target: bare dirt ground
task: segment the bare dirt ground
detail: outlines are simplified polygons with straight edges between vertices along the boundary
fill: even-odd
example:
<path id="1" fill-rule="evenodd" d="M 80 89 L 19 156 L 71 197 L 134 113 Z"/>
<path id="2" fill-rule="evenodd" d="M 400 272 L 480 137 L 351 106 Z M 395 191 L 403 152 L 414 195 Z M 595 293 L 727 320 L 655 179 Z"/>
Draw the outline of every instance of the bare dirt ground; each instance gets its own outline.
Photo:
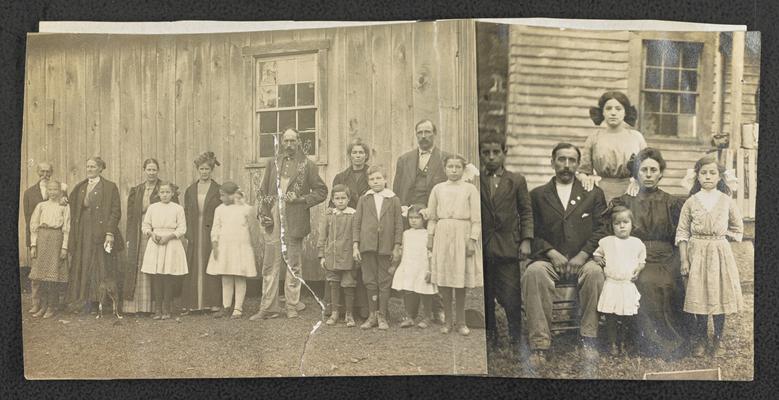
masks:
<path id="1" fill-rule="evenodd" d="M 92 315 L 61 314 L 50 320 L 34 319 L 25 311 L 23 315 L 24 367 L 27 379 L 177 378 L 287 376 L 444 375 L 453 374 L 485 374 L 487 366 L 484 329 L 472 329 L 470 336 L 464 337 L 454 332 L 447 335 L 440 334 L 438 324 L 424 330 L 416 328 L 401 329 L 397 325 L 403 302 L 393 297 L 390 306 L 390 331 L 350 329 L 342 323 L 333 327 L 322 325 L 310 339 L 301 363 L 307 336 L 320 316 L 320 310 L 309 293 L 303 299 L 307 306 L 298 319 L 279 318 L 255 322 L 247 319 L 258 307 L 258 298 L 248 298 L 244 307 L 245 315 L 243 320 L 215 319 L 208 315 L 182 316 L 178 320 L 156 321 L 147 316 L 126 316 L 120 321 L 111 315 L 98 320 Z M 483 311 L 483 294 L 480 289 L 468 292 L 466 307 Z M 29 294 L 24 294 L 22 308 L 26 311 L 30 306 Z"/>

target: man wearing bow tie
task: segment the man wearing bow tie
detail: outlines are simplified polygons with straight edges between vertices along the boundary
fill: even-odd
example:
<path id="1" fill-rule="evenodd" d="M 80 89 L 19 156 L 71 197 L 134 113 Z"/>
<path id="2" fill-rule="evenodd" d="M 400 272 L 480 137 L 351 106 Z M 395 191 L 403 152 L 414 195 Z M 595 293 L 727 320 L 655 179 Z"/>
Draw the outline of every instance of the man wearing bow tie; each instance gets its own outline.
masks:
<path id="1" fill-rule="evenodd" d="M 266 256 L 264 260 L 262 273 L 263 279 L 260 311 L 250 318 L 254 320 L 276 317 L 280 311 L 278 300 L 278 287 L 282 264 L 280 240 L 284 240 L 287 247 L 287 259 L 289 263 L 286 273 L 284 290 L 287 318 L 296 318 L 302 308 L 299 304 L 301 282 L 297 277 L 301 275 L 303 244 L 303 240 L 310 232 L 310 208 L 324 201 L 327 197 L 327 187 L 319 175 L 317 166 L 302 150 L 298 131 L 288 127 L 281 136 L 281 155 L 269 159 L 260 185 L 261 198 L 258 217 L 272 240 L 266 240 Z M 279 213 L 279 192 L 282 193 L 284 221 L 282 225 Z M 284 232 L 283 238 L 280 229 L 283 224 Z"/>
<path id="2" fill-rule="evenodd" d="M 597 357 L 596 343 L 598 323 L 597 303 L 605 278 L 601 267 L 590 259 L 600 239 L 605 236 L 607 227 L 601 223 L 601 215 L 607 207 L 603 191 L 598 186 L 587 192 L 575 175 L 582 155 L 577 147 L 568 143 L 560 143 L 553 149 L 551 163 L 556 175 L 546 184 L 532 190 L 530 194 L 534 220 L 534 238 L 530 264 L 522 277 L 522 299 L 527 319 L 530 347 L 533 352 L 530 365 L 541 366 L 546 360 L 546 353 L 551 344 L 550 323 L 552 319 L 552 305 L 556 281 L 568 281 L 577 283 L 581 315 L 580 330 L 585 357 Z"/>
<path id="3" fill-rule="evenodd" d="M 437 134 L 437 129 L 432 121 L 423 118 L 415 126 L 415 132 L 418 148 L 412 150 L 401 155 L 397 160 L 395 174 L 393 181 L 393 191 L 399 199 L 402 207 L 409 207 L 414 204 L 428 204 L 428 200 L 433 187 L 437 184 L 447 180 L 443 160 L 448 154 L 435 146 L 435 141 Z M 440 298 L 436 297 L 433 302 L 434 316 L 437 322 L 443 322 L 443 312 Z"/>

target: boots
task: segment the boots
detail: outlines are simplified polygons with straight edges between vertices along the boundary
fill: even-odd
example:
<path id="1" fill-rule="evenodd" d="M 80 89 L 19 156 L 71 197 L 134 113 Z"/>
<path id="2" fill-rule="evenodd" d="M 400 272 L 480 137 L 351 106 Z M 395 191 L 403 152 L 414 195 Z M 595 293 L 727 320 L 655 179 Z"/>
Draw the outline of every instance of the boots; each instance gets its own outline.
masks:
<path id="1" fill-rule="evenodd" d="M 375 311 L 371 312 L 368 318 L 360 327 L 362 329 L 370 329 L 374 327 L 378 326 L 377 315 L 378 314 Z"/>
<path id="2" fill-rule="evenodd" d="M 346 312 L 345 317 L 346 326 L 349 327 L 354 327 L 356 324 L 353 317 L 351 312 Z"/>
<path id="3" fill-rule="evenodd" d="M 379 313 L 377 318 L 378 320 L 378 329 L 381 330 L 388 330 L 389 326 L 387 321 L 383 313 Z"/>

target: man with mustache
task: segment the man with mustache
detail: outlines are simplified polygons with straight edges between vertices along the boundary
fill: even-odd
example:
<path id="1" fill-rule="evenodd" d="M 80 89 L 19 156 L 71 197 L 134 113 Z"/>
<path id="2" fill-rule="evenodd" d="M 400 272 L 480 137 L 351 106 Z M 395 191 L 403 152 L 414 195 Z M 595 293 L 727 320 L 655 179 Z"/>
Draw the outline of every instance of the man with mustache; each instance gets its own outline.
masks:
<path id="1" fill-rule="evenodd" d="M 286 314 L 288 318 L 296 318 L 303 305 L 299 302 L 301 283 L 297 277 L 301 275 L 303 240 L 311 231 L 310 222 L 310 208 L 324 201 L 327 197 L 327 187 L 319 175 L 317 165 L 307 157 L 301 146 L 299 134 L 295 128 L 286 128 L 281 136 L 281 154 L 268 160 L 260 187 L 260 204 L 258 216 L 268 235 L 272 239 L 266 241 L 266 255 L 263 260 L 262 279 L 262 297 L 259 312 L 252 316 L 251 320 L 271 318 L 278 316 L 280 309 L 278 302 L 278 287 L 282 264 L 280 240 L 284 240 L 287 247 L 287 258 L 290 267 L 286 270 L 284 290 L 286 305 Z M 284 234 L 281 238 L 278 193 L 279 189 L 283 193 L 282 197 L 284 209 Z"/>
<path id="2" fill-rule="evenodd" d="M 533 189 L 530 194 L 534 220 L 534 238 L 530 264 L 522 277 L 521 284 L 522 299 L 527 319 L 529 344 L 532 351 L 530 362 L 532 367 L 540 367 L 545 363 L 547 351 L 551 344 L 552 304 L 556 282 L 577 282 L 581 315 L 580 330 L 585 358 L 597 357 L 596 342 L 599 316 L 597 310 L 597 304 L 605 278 L 601 267 L 590 259 L 600 239 L 606 235 L 607 226 L 601 223 L 601 214 L 607 209 L 603 191 L 598 186 L 587 192 L 575 175 L 581 159 L 580 149 L 570 143 L 560 143 L 553 149 L 551 163 L 556 175 L 546 184 Z"/>
<path id="3" fill-rule="evenodd" d="M 435 147 L 435 139 L 437 135 L 437 129 L 433 122 L 427 119 L 422 119 L 415 126 L 415 132 L 418 148 L 405 153 L 399 157 L 396 165 L 395 176 L 393 180 L 393 191 L 400 200 L 401 204 L 405 209 L 415 204 L 428 204 L 428 200 L 433 187 L 437 184 L 447 180 L 443 159 L 449 154 Z M 443 322 L 442 303 L 440 297 L 435 297 L 433 302 L 434 316 L 436 322 Z"/>

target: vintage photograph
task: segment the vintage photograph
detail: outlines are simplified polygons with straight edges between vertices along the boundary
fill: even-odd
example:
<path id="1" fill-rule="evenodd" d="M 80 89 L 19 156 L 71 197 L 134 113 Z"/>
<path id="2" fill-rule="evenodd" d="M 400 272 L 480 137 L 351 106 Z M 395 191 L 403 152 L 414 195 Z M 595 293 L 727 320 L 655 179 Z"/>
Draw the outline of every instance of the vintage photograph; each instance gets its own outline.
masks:
<path id="1" fill-rule="evenodd" d="M 19 263 L 21 270 L 24 367 L 26 379 L 172 378 L 487 374 L 487 355 L 485 334 L 479 160 L 475 21 L 456 20 L 319 29 L 226 33 L 149 35 L 31 33 L 27 36 L 19 220 Z"/>
<path id="2" fill-rule="evenodd" d="M 590 379 L 668 379 L 752 380 L 754 372 L 754 238 L 760 66 L 760 32 L 604 31 L 477 23 L 477 67 L 486 324 L 490 376 Z"/>

